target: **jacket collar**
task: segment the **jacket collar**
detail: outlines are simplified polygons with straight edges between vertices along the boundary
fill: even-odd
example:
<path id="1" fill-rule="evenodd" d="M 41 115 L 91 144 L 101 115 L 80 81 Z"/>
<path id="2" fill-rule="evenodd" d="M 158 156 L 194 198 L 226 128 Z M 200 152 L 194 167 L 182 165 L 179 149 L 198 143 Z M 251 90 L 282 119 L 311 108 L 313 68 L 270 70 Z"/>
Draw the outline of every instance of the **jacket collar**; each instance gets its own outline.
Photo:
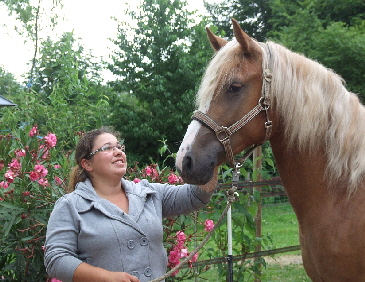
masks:
<path id="1" fill-rule="evenodd" d="M 77 202 L 76 208 L 79 213 L 85 213 L 94 208 L 98 210 L 108 217 L 118 220 L 133 227 L 140 232 L 143 233 L 136 224 L 144 208 L 145 202 L 148 196 L 148 195 L 157 193 L 154 189 L 144 181 L 137 183 L 123 179 L 121 179 L 122 184 L 129 201 L 129 213 L 127 214 L 109 201 L 98 196 L 93 187 L 90 179 L 87 179 L 83 182 L 79 182 L 76 186 L 74 193 L 80 196 L 83 200 Z"/>

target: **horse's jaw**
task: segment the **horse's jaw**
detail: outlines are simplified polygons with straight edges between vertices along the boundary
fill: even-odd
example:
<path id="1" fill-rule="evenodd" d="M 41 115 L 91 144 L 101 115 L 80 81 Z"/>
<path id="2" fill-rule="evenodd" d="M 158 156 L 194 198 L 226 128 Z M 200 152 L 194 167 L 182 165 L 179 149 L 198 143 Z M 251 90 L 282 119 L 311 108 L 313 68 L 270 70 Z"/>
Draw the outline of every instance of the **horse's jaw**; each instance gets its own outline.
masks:
<path id="1" fill-rule="evenodd" d="M 183 141 L 179 149 L 176 160 L 176 167 L 180 175 L 186 183 L 198 185 L 203 185 L 209 182 L 213 175 L 213 169 L 223 161 L 219 162 L 219 156 L 224 157 L 224 152 L 221 145 L 213 132 L 205 127 L 202 127 L 200 123 L 196 121 L 192 121 L 188 128 Z"/>

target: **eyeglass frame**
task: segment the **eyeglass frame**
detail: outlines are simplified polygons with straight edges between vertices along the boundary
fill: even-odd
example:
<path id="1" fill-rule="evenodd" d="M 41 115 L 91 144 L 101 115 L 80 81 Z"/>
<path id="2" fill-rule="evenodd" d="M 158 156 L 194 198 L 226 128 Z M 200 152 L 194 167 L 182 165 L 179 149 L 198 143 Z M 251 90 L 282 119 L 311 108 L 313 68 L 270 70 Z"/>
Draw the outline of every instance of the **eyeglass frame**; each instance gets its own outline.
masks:
<path id="1" fill-rule="evenodd" d="M 96 154 L 100 152 L 102 152 L 110 149 L 110 147 L 113 151 L 114 153 L 115 148 L 123 152 L 125 152 L 125 145 L 123 144 L 118 143 L 117 145 L 113 145 L 107 144 L 104 145 L 98 149 L 90 153 L 87 157 L 88 159 L 95 155 Z M 120 148 L 117 147 L 120 146 Z"/>

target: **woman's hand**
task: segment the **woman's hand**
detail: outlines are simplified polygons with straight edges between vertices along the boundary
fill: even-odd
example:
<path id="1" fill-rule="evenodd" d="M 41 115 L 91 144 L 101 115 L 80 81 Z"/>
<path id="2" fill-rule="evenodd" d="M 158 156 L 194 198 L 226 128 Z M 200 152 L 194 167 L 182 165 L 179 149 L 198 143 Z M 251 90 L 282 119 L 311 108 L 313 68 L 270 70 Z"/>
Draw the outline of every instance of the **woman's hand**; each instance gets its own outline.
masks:
<path id="1" fill-rule="evenodd" d="M 219 168 L 218 166 L 214 168 L 213 175 L 212 179 L 207 183 L 204 185 L 199 185 L 199 188 L 207 192 L 213 191 L 217 185 L 218 179 L 218 168 Z"/>
<path id="2" fill-rule="evenodd" d="M 135 276 L 129 274 L 125 272 L 111 272 L 110 275 L 110 279 L 106 280 L 109 282 L 139 282 L 140 280 Z"/>
<path id="3" fill-rule="evenodd" d="M 81 263 L 76 269 L 73 276 L 73 282 L 82 282 L 86 281 L 91 282 L 141 282 L 137 277 L 125 272 L 113 272 L 97 267 L 92 266 L 86 263 Z"/>

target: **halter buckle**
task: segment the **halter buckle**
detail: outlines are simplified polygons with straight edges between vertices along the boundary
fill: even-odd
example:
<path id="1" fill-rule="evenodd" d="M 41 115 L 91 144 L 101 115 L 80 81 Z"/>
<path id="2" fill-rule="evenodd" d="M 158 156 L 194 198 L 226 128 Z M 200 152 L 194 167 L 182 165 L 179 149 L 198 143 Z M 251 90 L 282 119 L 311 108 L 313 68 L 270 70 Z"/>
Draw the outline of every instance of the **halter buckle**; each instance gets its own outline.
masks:
<path id="1" fill-rule="evenodd" d="M 223 126 L 221 126 L 221 129 L 217 130 L 216 133 L 217 139 L 222 143 L 228 140 L 229 140 L 230 136 L 230 134 L 227 127 Z M 225 135 L 226 136 L 221 136 L 222 134 L 223 132 Z"/>

